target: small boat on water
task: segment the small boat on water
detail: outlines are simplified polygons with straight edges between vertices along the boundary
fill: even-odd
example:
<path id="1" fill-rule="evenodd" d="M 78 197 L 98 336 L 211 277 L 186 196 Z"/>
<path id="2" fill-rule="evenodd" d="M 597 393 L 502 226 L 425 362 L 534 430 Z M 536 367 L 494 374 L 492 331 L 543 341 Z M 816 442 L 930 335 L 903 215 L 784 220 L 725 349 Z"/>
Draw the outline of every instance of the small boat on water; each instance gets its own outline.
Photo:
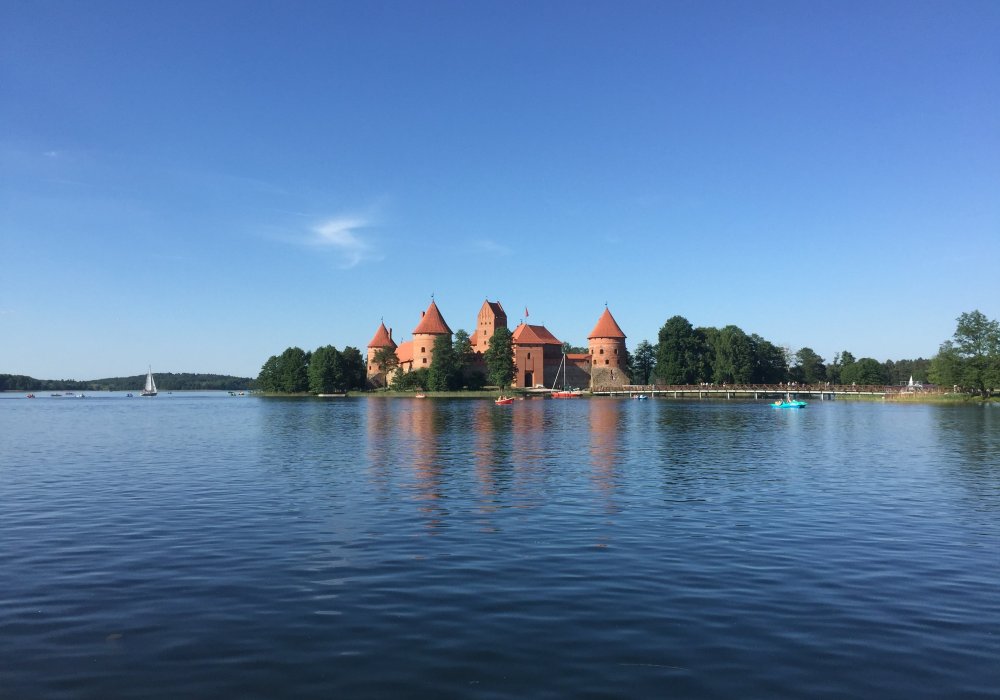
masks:
<path id="1" fill-rule="evenodd" d="M 146 379 L 144 389 L 141 391 L 140 396 L 144 397 L 157 395 L 157 390 L 150 366 Z"/>
<path id="2" fill-rule="evenodd" d="M 770 404 L 774 408 L 803 408 L 807 405 L 806 402 L 795 400 L 783 400 L 779 399 L 779 400 Z"/>
<path id="3" fill-rule="evenodd" d="M 648 396 L 644 394 L 640 394 L 636 395 L 632 395 L 634 396 L 630 397 L 636 400 L 647 400 Z"/>
<path id="4" fill-rule="evenodd" d="M 415 398 L 422 399 L 426 398 L 426 394 L 420 393 L 419 393 L 415 395 Z"/>
<path id="5" fill-rule="evenodd" d="M 495 405 L 508 405 L 514 403 L 514 398 L 510 397 L 500 396 L 495 401 Z"/>
<path id="6" fill-rule="evenodd" d="M 34 394 L 32 393 L 30 393 L 26 395 L 26 398 L 31 399 L 32 399 L 36 398 Z"/>

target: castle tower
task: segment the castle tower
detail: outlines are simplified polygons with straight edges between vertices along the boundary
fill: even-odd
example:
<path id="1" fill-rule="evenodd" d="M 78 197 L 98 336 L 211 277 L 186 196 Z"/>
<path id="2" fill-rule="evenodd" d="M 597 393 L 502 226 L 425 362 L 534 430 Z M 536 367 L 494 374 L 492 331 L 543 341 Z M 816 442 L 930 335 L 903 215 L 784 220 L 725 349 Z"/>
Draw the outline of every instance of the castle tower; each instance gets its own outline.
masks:
<path id="1" fill-rule="evenodd" d="M 443 318 L 434 301 L 432 300 L 427 310 L 423 312 L 419 323 L 413 331 L 412 347 L 413 361 L 412 367 L 414 370 L 422 368 L 429 368 L 432 361 L 434 340 L 441 335 L 447 335 L 450 341 L 452 332 Z"/>
<path id="2" fill-rule="evenodd" d="M 387 348 L 393 351 L 397 349 L 397 344 L 393 341 L 391 329 L 387 329 L 384 323 L 381 323 L 367 347 L 367 377 L 370 383 L 375 386 L 383 386 L 387 385 L 388 376 L 386 377 L 387 368 L 375 362 L 375 356 L 378 351 L 383 348 Z"/>
<path id="3" fill-rule="evenodd" d="M 606 306 L 606 308 L 588 337 L 589 352 L 591 361 L 591 388 L 601 386 L 618 386 L 630 383 L 627 373 L 627 362 L 626 337 Z"/>
<path id="4" fill-rule="evenodd" d="M 489 346 L 490 341 L 496 329 L 500 327 L 507 327 L 507 316 L 500 302 L 492 302 L 485 300 L 478 314 L 475 329 L 472 335 L 471 342 L 474 352 L 485 353 Z"/>

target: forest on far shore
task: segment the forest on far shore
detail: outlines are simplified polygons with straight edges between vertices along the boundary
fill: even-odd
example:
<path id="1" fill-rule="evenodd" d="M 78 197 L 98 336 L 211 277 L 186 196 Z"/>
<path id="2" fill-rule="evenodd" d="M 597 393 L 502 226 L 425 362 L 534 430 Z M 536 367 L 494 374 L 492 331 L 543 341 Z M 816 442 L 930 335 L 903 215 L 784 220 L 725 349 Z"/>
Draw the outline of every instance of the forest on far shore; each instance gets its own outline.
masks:
<path id="1" fill-rule="evenodd" d="M 38 379 L 23 375 L 0 374 L 0 391 L 46 391 L 65 390 L 88 391 L 140 391 L 145 383 L 146 374 L 124 377 L 119 377 L 90 380 Z M 226 375 L 193 373 L 166 373 L 154 373 L 158 391 L 210 390 L 245 390 L 253 387 L 252 378 Z"/>

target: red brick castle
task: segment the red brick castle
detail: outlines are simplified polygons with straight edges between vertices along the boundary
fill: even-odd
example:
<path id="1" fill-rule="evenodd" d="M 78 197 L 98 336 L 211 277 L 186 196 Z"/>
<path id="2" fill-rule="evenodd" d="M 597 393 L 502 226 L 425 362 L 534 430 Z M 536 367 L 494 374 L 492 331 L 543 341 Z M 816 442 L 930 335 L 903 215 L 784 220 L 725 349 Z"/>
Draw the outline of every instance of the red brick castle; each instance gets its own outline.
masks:
<path id="1" fill-rule="evenodd" d="M 515 368 L 514 386 L 523 388 L 563 386 L 574 387 L 612 386 L 628 384 L 626 336 L 606 307 L 588 337 L 588 353 L 567 353 L 563 372 L 563 344 L 544 325 L 532 325 L 522 322 L 514 329 L 512 336 Z M 401 371 L 408 372 L 432 365 L 434 340 L 441 335 L 452 336 L 452 331 L 443 317 L 436 303 L 433 299 L 412 333 L 412 339 L 397 345 L 392 336 L 392 329 L 380 324 L 368 346 L 368 380 L 374 386 L 384 386 L 392 380 L 387 375 L 387 368 L 376 361 L 376 354 L 382 349 L 392 350 Z M 485 371 L 483 356 L 496 329 L 509 326 L 507 315 L 500 302 L 485 300 L 479 311 L 474 329 L 469 333 L 474 355 L 470 371 Z"/>

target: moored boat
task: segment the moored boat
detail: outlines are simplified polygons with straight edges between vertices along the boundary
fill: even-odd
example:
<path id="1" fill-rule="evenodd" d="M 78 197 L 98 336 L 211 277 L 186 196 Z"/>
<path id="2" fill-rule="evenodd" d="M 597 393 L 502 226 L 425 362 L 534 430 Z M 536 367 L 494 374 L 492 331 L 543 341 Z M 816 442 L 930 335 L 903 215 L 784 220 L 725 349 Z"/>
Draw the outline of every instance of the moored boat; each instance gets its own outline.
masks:
<path id="1" fill-rule="evenodd" d="M 550 395 L 554 398 L 560 399 L 571 398 L 578 398 L 582 396 L 582 391 L 578 389 L 572 390 L 565 390 L 553 391 Z"/>
<path id="2" fill-rule="evenodd" d="M 578 398 L 582 396 L 582 391 L 578 389 L 566 389 L 566 354 L 563 352 L 562 360 L 556 374 L 551 391 L 551 397 L 557 399 L 561 399 Z M 560 372 L 562 372 L 562 388 L 556 391 L 555 386 L 559 379 Z"/>
<path id="3" fill-rule="evenodd" d="M 783 400 L 779 399 L 779 400 L 770 404 L 774 408 L 802 408 L 806 406 L 806 402 L 795 400 Z"/>

